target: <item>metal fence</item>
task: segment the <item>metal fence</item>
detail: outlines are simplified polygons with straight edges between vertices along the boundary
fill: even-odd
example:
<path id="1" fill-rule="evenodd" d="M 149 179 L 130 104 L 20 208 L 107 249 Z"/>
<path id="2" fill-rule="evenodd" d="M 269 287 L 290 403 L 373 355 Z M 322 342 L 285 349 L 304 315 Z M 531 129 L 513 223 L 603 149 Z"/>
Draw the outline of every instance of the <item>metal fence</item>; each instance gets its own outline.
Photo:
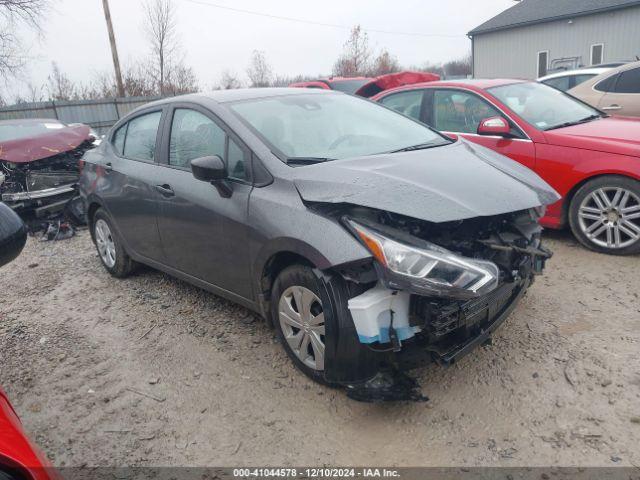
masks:
<path id="1" fill-rule="evenodd" d="M 0 120 L 30 118 L 54 118 L 66 123 L 81 123 L 89 125 L 100 135 L 106 133 L 120 118 L 136 108 L 149 102 L 159 99 L 163 97 L 127 97 L 123 98 L 92 100 L 62 101 L 54 101 L 26 103 L 0 108 Z"/>

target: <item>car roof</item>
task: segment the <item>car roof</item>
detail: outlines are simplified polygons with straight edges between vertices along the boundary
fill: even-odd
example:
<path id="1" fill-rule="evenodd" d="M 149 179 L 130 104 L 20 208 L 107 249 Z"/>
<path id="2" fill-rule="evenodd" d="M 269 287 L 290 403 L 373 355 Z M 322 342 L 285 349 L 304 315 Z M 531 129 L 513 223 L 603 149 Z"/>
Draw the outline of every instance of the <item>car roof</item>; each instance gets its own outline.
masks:
<path id="1" fill-rule="evenodd" d="M 315 89 L 287 88 L 245 88 L 239 89 L 218 90 L 202 93 L 189 94 L 171 97 L 145 104 L 144 107 L 159 105 L 179 101 L 196 101 L 204 99 L 212 100 L 218 103 L 223 103 L 247 100 L 269 98 L 294 95 L 332 95 L 341 94 L 341 92 L 331 90 Z"/>
<path id="2" fill-rule="evenodd" d="M 435 86 L 442 87 L 450 86 L 469 87 L 478 90 L 482 90 L 494 87 L 518 83 L 526 83 L 531 82 L 530 80 L 516 79 L 460 79 L 458 80 L 443 80 L 426 82 L 407 85 L 382 91 L 379 95 L 383 95 L 389 92 L 392 92 L 404 90 L 409 90 Z"/>
<path id="3" fill-rule="evenodd" d="M 538 81 L 542 81 L 554 78 L 562 77 L 567 76 L 573 76 L 587 74 L 599 75 L 612 69 L 614 67 L 594 67 L 590 68 L 585 68 L 570 70 L 561 71 L 557 72 L 538 78 Z"/>

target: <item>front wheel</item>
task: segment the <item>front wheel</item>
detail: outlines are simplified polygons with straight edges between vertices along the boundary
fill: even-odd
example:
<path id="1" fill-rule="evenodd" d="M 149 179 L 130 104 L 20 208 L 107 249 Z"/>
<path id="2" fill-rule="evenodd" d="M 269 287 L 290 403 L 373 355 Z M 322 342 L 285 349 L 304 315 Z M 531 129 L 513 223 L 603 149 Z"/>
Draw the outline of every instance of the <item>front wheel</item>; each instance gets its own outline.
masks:
<path id="1" fill-rule="evenodd" d="M 272 318 L 279 337 L 288 355 L 299 369 L 316 382 L 327 383 L 324 379 L 325 360 L 325 321 L 323 305 L 320 299 L 320 290 L 317 279 L 309 266 L 296 265 L 287 268 L 280 273 L 275 282 L 272 291 Z"/>
<path id="2" fill-rule="evenodd" d="M 584 245 L 593 250 L 604 253 L 620 255 L 626 255 L 640 252 L 640 182 L 626 177 L 618 176 L 606 176 L 589 181 L 577 191 L 570 204 L 569 217 L 570 226 L 577 239 Z"/>

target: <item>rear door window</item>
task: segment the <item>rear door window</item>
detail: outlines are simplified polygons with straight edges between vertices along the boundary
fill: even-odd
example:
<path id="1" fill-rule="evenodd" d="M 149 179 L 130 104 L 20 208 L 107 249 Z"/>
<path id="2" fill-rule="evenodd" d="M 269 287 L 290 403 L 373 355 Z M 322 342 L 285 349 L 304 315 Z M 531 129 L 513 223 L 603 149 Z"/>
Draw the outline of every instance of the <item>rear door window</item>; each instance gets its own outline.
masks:
<path id="1" fill-rule="evenodd" d="M 127 158 L 148 162 L 153 162 L 155 157 L 155 151 L 157 134 L 162 112 L 160 111 L 141 115 L 128 122 L 127 127 L 123 150 L 123 156 Z M 118 139 L 114 138 L 114 144 Z M 117 135 L 123 127 L 115 134 Z"/>
<path id="2" fill-rule="evenodd" d="M 572 88 L 585 82 L 597 75 L 594 74 L 581 74 L 577 75 L 574 75 L 572 84 L 570 88 Z"/>
<path id="3" fill-rule="evenodd" d="M 633 69 L 627 70 L 620 73 L 614 89 L 614 93 L 640 93 L 640 68 L 635 68 Z"/>
<path id="4" fill-rule="evenodd" d="M 421 107 L 424 94 L 424 90 L 410 90 L 412 91 L 401 92 L 389 95 L 381 99 L 379 102 L 386 106 L 415 119 L 421 120 Z"/>
<path id="5" fill-rule="evenodd" d="M 594 87 L 595 90 L 602 92 L 613 92 L 618 76 L 619 75 L 615 74 L 597 83 Z"/>
<path id="6" fill-rule="evenodd" d="M 564 76 L 562 77 L 558 77 L 552 78 L 542 81 L 542 83 L 562 91 L 566 91 L 571 88 L 570 81 L 570 76 Z"/>

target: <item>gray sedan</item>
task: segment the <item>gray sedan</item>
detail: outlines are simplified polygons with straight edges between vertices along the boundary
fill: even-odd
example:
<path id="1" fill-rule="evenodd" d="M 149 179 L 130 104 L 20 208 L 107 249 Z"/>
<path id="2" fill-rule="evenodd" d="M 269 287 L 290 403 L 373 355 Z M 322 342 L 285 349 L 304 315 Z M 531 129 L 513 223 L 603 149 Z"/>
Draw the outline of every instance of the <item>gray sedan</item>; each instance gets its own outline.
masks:
<path id="1" fill-rule="evenodd" d="M 178 97 L 147 104 L 119 121 L 99 147 L 84 155 L 80 183 L 93 239 L 104 267 L 115 277 L 127 277 L 141 262 L 241 304 L 272 322 L 290 358 L 300 370 L 318 382 L 343 386 L 353 398 L 364 400 L 422 399 L 416 383 L 403 372 L 409 367 L 430 361 L 450 364 L 487 340 L 508 315 L 551 254 L 541 245 L 538 221 L 546 205 L 559 199 L 553 189 L 528 169 L 485 148 L 460 140 L 453 140 L 401 114 L 374 103 L 337 92 L 301 89 L 250 89 Z"/>

